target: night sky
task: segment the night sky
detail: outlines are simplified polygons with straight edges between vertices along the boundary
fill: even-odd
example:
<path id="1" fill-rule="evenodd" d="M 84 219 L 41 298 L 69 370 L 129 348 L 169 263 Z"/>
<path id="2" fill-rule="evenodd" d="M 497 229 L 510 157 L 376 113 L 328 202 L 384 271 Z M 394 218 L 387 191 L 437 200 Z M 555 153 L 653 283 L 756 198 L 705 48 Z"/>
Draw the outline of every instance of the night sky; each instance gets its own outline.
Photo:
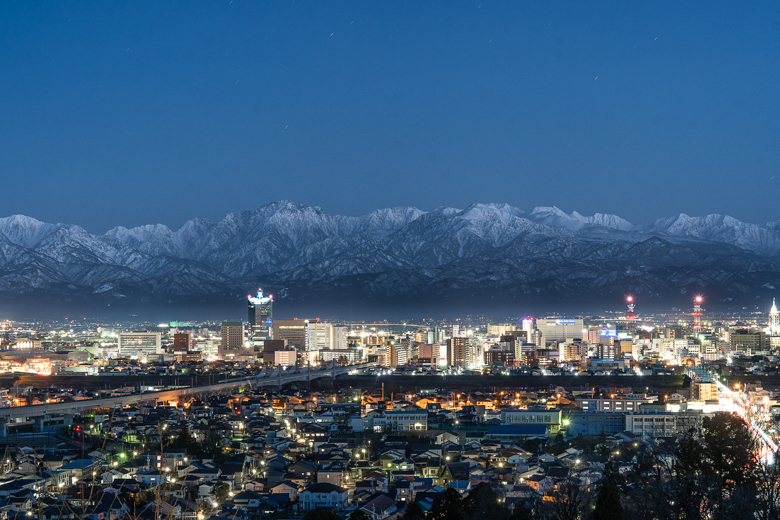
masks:
<path id="1" fill-rule="evenodd" d="M 724 213 L 753 223 L 780 219 L 777 203 L 780 185 L 780 2 L 534 2 L 333 2 L 220 0 L 207 2 L 1 2 L 0 7 L 0 216 L 21 213 L 43 220 L 81 224 L 90 231 L 160 222 L 175 228 L 194 217 L 217 219 L 280 199 L 321 206 L 328 212 L 357 215 L 385 206 L 462 207 L 475 202 L 507 202 L 527 210 L 539 205 L 555 205 L 567 211 L 617 213 L 637 225 L 680 212 L 691 214 Z"/>

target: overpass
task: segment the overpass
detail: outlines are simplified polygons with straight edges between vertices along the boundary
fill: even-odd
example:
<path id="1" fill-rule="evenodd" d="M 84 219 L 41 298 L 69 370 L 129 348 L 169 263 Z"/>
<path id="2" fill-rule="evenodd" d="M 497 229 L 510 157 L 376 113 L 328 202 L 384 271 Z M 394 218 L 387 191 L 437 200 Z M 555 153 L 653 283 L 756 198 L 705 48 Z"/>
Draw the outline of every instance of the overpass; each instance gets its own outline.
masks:
<path id="1" fill-rule="evenodd" d="M 170 389 L 159 391 L 55 403 L 49 403 L 34 405 L 0 408 L 0 437 L 7 437 L 8 421 L 16 419 L 33 420 L 35 431 L 43 431 L 45 421 L 55 416 L 63 418 L 63 424 L 70 425 L 74 415 L 101 408 L 115 409 L 137 404 L 178 401 L 185 397 L 227 391 L 246 386 L 253 388 L 271 387 L 280 387 L 284 384 L 309 381 L 322 378 L 331 378 L 347 374 L 354 371 L 358 372 L 376 366 L 376 363 L 368 363 L 339 367 L 332 363 L 327 368 L 312 370 L 308 367 L 299 368 L 297 365 L 285 371 L 279 367 L 270 372 L 265 369 L 256 376 L 226 380 L 218 383 Z"/>

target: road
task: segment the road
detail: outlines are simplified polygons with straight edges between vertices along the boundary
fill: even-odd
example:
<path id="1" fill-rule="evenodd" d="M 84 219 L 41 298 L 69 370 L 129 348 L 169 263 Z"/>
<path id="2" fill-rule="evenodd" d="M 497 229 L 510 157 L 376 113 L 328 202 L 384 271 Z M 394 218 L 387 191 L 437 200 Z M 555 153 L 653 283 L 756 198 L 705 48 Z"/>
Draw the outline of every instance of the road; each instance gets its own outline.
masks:
<path id="1" fill-rule="evenodd" d="M 70 416 L 97 408 L 116 408 L 148 402 L 172 402 L 188 396 L 220 392 L 246 386 L 256 387 L 280 386 L 288 383 L 313 380 L 325 377 L 335 377 L 373 367 L 372 362 L 341 367 L 332 366 L 325 369 L 316 370 L 286 371 L 263 372 L 257 376 L 229 380 L 209 385 L 183 387 L 155 392 L 137 393 L 121 396 L 87 399 L 75 401 L 4 408 L 0 408 L 0 429 L 4 429 L 9 419 L 42 418 L 54 415 Z"/>

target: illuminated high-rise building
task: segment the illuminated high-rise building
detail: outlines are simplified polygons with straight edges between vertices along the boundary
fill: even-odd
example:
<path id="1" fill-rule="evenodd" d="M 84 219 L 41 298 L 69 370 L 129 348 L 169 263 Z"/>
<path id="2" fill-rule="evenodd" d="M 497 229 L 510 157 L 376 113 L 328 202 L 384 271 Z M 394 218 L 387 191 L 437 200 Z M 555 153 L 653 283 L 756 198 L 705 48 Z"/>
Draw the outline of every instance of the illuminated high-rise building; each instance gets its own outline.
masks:
<path id="1" fill-rule="evenodd" d="M 330 350 L 334 348 L 334 327 L 329 323 L 323 323 L 315 321 L 306 320 L 306 350 L 311 351 Z"/>
<path id="2" fill-rule="evenodd" d="M 776 337 L 780 336 L 780 313 L 776 306 L 775 300 L 773 297 L 773 304 L 770 311 L 769 316 L 769 336 Z"/>
<path id="3" fill-rule="evenodd" d="M 272 339 L 273 335 L 273 295 L 264 296 L 261 288 L 259 289 L 256 297 L 248 296 L 248 320 L 252 338 L 253 340 L 268 339 Z"/>
<path id="4" fill-rule="evenodd" d="M 451 367 L 467 367 L 469 360 L 468 351 L 469 343 L 468 338 L 455 337 L 447 340 L 446 355 L 447 364 Z"/>

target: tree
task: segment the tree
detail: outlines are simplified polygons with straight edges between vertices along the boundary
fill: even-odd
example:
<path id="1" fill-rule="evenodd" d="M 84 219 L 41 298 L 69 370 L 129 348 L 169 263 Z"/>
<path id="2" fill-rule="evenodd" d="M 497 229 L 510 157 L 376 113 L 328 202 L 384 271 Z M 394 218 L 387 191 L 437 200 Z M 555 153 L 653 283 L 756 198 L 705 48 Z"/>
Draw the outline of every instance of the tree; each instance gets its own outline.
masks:
<path id="1" fill-rule="evenodd" d="M 725 484 L 732 482 L 737 485 L 754 482 L 757 459 L 754 456 L 756 445 L 755 439 L 749 427 L 741 417 L 733 413 L 719 412 L 712 417 L 704 417 L 702 432 L 704 443 L 704 454 L 708 460 L 707 468 Z"/>
<path id="2" fill-rule="evenodd" d="M 342 520 L 336 513 L 322 508 L 315 508 L 307 513 L 302 520 Z"/>
<path id="3" fill-rule="evenodd" d="M 194 454 L 201 449 L 186 427 L 180 430 L 178 435 L 169 443 L 168 447 L 172 449 L 184 449 L 190 455 Z"/>
<path id="4" fill-rule="evenodd" d="M 224 482 L 218 482 L 215 486 L 215 494 L 218 502 L 220 503 L 224 502 L 228 495 L 229 490 L 229 486 Z"/>
<path id="5" fill-rule="evenodd" d="M 540 509 L 541 517 L 553 520 L 579 520 L 582 516 L 582 512 L 591 504 L 591 496 L 585 487 L 578 484 L 578 482 L 570 480 L 558 483 L 555 489 L 545 497 L 545 501 L 541 504 Z"/>
<path id="6" fill-rule="evenodd" d="M 348 520 L 371 520 L 371 518 L 366 512 L 361 509 L 356 509 L 356 510 L 352 512 L 348 518 L 350 519 Z"/>
<path id="7" fill-rule="evenodd" d="M 535 509 L 531 501 L 524 503 L 516 503 L 508 520 L 532 520 L 537 517 L 536 514 Z"/>
<path id="8" fill-rule="evenodd" d="M 539 442 L 535 439 L 527 439 L 522 443 L 521 447 L 525 450 L 532 453 L 538 453 L 539 449 Z"/>
<path id="9" fill-rule="evenodd" d="M 427 517 L 427 520 L 465 520 L 466 517 L 463 508 L 462 499 L 459 493 L 453 488 L 447 488 L 444 492 L 439 495 L 434 501 Z"/>
<path id="10" fill-rule="evenodd" d="M 482 482 L 469 492 L 468 496 L 463 501 L 463 509 L 468 520 L 482 520 L 486 519 L 497 520 L 501 520 L 507 516 L 506 511 L 501 505 L 495 492 L 488 483 Z"/>
<path id="11" fill-rule="evenodd" d="M 607 478 L 600 488 L 596 500 L 593 515 L 593 520 L 623 520 L 625 516 L 624 508 L 621 503 L 619 491 L 613 479 Z"/>
<path id="12" fill-rule="evenodd" d="M 404 511 L 403 520 L 425 520 L 425 512 L 417 501 L 409 503 Z"/>

